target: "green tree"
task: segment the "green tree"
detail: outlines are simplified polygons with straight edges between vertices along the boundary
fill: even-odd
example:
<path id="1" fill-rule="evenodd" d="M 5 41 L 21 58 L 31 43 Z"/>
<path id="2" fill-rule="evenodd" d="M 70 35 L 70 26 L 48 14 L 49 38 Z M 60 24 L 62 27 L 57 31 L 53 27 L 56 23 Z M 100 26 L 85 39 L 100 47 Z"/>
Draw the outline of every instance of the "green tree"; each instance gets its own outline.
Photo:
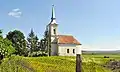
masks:
<path id="1" fill-rule="evenodd" d="M 11 40 L 13 44 L 12 44 L 14 48 L 15 46 L 15 51 L 16 49 L 15 54 L 18 55 L 26 55 L 27 51 L 26 44 L 25 36 L 24 35 L 21 31 L 17 30 L 13 30 L 15 31 L 11 31 L 7 34 L 6 38 L 10 40 L 10 42 Z"/>
<path id="2" fill-rule="evenodd" d="M 49 28 L 47 28 L 44 34 L 44 40 L 43 44 L 46 45 L 44 47 L 48 49 L 45 49 L 48 54 L 48 56 L 51 56 L 51 34 L 48 33 L 50 33 L 48 29 Z"/>
<path id="3" fill-rule="evenodd" d="M 1 36 L 0 39 L 0 59 L 4 59 L 2 58 L 9 56 L 13 53 L 15 52 L 15 50 L 12 45 L 12 42 L 11 41 L 7 39 L 2 37 L 2 35 Z M 2 32 L 0 29 L 1 32 L 0 33 L 1 34 L 3 33 Z"/>
<path id="4" fill-rule="evenodd" d="M 15 50 L 12 45 L 12 42 L 9 40 L 5 38 L 3 39 L 4 38 L 0 38 L 0 52 L 2 55 L 6 55 L 6 56 L 10 55 L 15 52 Z"/>
<path id="5" fill-rule="evenodd" d="M 39 50 L 38 43 L 38 39 L 37 35 L 34 34 L 33 29 L 31 29 L 31 33 L 30 31 L 29 35 L 27 39 L 28 43 L 28 48 L 30 49 L 30 53 L 34 52 Z"/>
<path id="6" fill-rule="evenodd" d="M 2 30 L 0 30 L 0 37 L 2 37 Z"/>
<path id="7" fill-rule="evenodd" d="M 48 56 L 49 51 L 48 53 L 48 47 L 46 46 L 48 46 L 46 38 L 44 38 L 40 40 L 40 47 L 41 55 L 44 56 Z"/>

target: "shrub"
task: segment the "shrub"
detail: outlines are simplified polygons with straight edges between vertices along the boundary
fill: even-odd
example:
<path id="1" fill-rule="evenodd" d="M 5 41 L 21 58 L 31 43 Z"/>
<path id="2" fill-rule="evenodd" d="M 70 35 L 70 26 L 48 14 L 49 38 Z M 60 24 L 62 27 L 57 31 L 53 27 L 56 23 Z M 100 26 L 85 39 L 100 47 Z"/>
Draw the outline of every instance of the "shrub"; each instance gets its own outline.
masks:
<path id="1" fill-rule="evenodd" d="M 1 58 L 0 59 L 3 59 L 4 57 L 8 57 L 15 52 L 15 50 L 12 45 L 12 42 L 7 39 L 0 38 L 0 56 Z"/>
<path id="2" fill-rule="evenodd" d="M 36 51 L 38 52 L 34 52 L 30 53 L 29 51 L 28 56 L 30 57 L 34 57 L 43 56 L 47 56 L 47 53 L 40 51 Z"/>

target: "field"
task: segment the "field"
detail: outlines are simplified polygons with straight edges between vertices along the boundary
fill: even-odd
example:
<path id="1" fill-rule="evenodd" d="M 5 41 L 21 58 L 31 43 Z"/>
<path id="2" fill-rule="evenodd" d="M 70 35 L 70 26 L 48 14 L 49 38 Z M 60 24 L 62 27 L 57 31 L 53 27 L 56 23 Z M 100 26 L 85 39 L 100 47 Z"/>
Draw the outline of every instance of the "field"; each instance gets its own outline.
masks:
<path id="1" fill-rule="evenodd" d="M 0 65 L 0 72 L 75 72 L 76 61 L 75 57 L 67 57 L 59 56 L 43 57 L 25 57 L 17 56 L 13 56 L 9 58 L 5 58 Z M 110 57 L 111 58 L 104 58 L 104 55 L 82 55 L 82 72 L 114 72 L 110 69 L 102 66 L 105 65 L 110 59 L 114 59 L 118 60 L 120 59 L 119 55 L 106 55 Z"/>

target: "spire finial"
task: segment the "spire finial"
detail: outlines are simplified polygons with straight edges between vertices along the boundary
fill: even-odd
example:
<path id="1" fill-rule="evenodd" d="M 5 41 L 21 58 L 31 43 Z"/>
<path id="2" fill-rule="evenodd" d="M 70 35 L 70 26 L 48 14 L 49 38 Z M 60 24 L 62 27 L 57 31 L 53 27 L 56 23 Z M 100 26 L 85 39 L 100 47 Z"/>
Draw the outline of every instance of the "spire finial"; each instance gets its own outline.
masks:
<path id="1" fill-rule="evenodd" d="M 54 4 L 52 4 L 52 7 L 54 7 Z"/>
<path id="2" fill-rule="evenodd" d="M 55 16 L 54 5 L 52 5 L 52 15 L 51 19 L 55 19 Z"/>

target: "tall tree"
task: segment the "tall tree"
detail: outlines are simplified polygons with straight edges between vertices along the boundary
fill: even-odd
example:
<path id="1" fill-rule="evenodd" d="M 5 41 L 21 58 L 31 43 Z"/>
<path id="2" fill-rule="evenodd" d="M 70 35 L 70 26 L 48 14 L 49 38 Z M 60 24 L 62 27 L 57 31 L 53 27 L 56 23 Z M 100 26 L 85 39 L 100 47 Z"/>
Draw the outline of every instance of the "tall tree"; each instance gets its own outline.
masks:
<path id="1" fill-rule="evenodd" d="M 10 42 L 11 40 L 13 44 L 12 44 L 14 48 L 15 46 L 15 51 L 16 49 L 15 54 L 21 55 L 25 55 L 27 51 L 26 44 L 25 36 L 24 35 L 21 31 L 17 30 L 13 30 L 15 31 L 11 31 L 7 34 L 6 38 L 10 40 Z"/>
<path id="2" fill-rule="evenodd" d="M 29 35 L 27 39 L 28 43 L 28 48 L 30 49 L 30 53 L 34 52 L 39 50 L 38 43 L 38 39 L 37 35 L 34 34 L 33 29 L 31 29 L 31 33 L 30 31 Z"/>
<path id="3" fill-rule="evenodd" d="M 41 39 L 40 44 L 40 48 L 42 52 L 46 52 L 47 53 L 48 52 L 47 47 L 47 43 L 46 38 L 42 38 L 44 39 Z"/>
<path id="4" fill-rule="evenodd" d="M 44 37 L 45 38 L 41 39 L 41 43 L 40 46 L 42 50 L 46 52 L 49 57 L 51 54 L 51 35 L 49 33 L 51 32 L 48 31 L 48 27 L 44 33 Z"/>

